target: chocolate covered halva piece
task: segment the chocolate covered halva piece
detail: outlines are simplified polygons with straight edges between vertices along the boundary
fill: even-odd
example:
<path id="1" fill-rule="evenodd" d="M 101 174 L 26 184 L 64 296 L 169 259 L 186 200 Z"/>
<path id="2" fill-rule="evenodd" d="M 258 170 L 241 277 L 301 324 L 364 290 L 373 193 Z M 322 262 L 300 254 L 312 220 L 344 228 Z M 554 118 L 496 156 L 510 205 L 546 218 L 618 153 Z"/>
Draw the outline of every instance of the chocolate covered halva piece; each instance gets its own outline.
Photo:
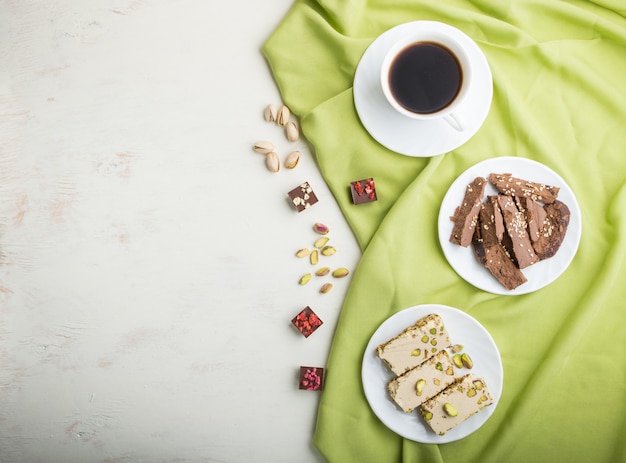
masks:
<path id="1" fill-rule="evenodd" d="M 547 214 L 542 204 L 529 198 L 520 198 L 520 204 L 522 205 L 528 228 L 529 237 L 534 244 L 541 236 L 545 221 L 547 217 Z"/>
<path id="2" fill-rule="evenodd" d="M 447 351 L 442 350 L 428 360 L 388 382 L 387 389 L 390 396 L 403 411 L 410 413 L 425 401 L 440 392 L 457 379 L 452 361 Z"/>
<path id="3" fill-rule="evenodd" d="M 553 203 L 557 198 L 560 188 L 517 178 L 508 173 L 503 174 L 491 173 L 489 176 L 489 182 L 493 184 L 499 191 L 503 195 L 515 196 L 519 198 L 526 197 L 536 201 L 540 201 L 546 204 Z"/>
<path id="4" fill-rule="evenodd" d="M 436 434 L 443 435 L 487 406 L 493 404 L 493 399 L 483 378 L 478 378 L 472 375 L 465 375 L 432 398 L 423 403 L 420 407 L 420 414 Z"/>
<path id="5" fill-rule="evenodd" d="M 511 241 L 511 246 L 508 250 L 511 256 L 515 261 L 519 269 L 523 269 L 539 261 L 539 259 L 532 246 L 527 230 L 527 224 L 523 212 L 519 210 L 515 197 L 502 195 L 498 197 L 498 204 L 502 212 L 506 232 Z"/>
<path id="6" fill-rule="evenodd" d="M 485 178 L 481 177 L 476 177 L 466 188 L 463 201 L 456 209 L 451 219 L 454 223 L 450 238 L 450 242 L 466 247 L 471 244 L 476 225 L 482 199 L 487 182 Z"/>
<path id="7" fill-rule="evenodd" d="M 436 314 L 430 314 L 418 320 L 415 324 L 408 327 L 395 337 L 377 347 L 376 353 L 389 367 L 395 374 L 399 375 L 423 362 L 433 356 L 439 351 L 451 345 L 449 336 L 441 317 Z"/>
<path id="8" fill-rule="evenodd" d="M 503 219 L 497 201 L 489 200 L 482 204 L 478 222 L 477 231 L 473 245 L 476 256 L 480 263 L 508 290 L 512 290 L 527 282 L 526 277 L 510 258 L 502 245 L 501 240 L 504 234 L 501 230 L 503 227 Z M 497 235 L 501 232 L 501 236 Z"/>
<path id="9" fill-rule="evenodd" d="M 539 231 L 539 238 L 533 242 L 533 247 L 536 253 L 541 260 L 554 256 L 559 249 L 564 239 L 569 224 L 570 216 L 569 208 L 558 200 L 553 203 L 545 205 L 544 208 L 546 215 Z"/>

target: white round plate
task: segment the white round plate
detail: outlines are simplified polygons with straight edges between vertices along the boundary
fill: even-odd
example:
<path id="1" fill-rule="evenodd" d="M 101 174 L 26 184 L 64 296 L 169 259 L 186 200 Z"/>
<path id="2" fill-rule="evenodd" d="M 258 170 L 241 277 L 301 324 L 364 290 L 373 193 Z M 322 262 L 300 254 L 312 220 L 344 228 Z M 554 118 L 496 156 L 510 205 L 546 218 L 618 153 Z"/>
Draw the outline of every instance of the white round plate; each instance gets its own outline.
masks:
<path id="1" fill-rule="evenodd" d="M 446 258 L 455 271 L 466 281 L 478 288 L 495 294 L 506 295 L 519 295 L 536 291 L 550 284 L 566 270 L 576 254 L 579 244 L 582 230 L 580 209 L 573 191 L 560 176 L 543 164 L 529 159 L 516 157 L 498 157 L 483 161 L 469 168 L 454 181 L 443 199 L 438 218 L 438 229 L 440 245 Z M 513 290 L 508 290 L 497 281 L 490 272 L 479 263 L 471 246 L 464 248 L 449 241 L 453 226 L 450 218 L 463 199 L 467 185 L 478 176 L 487 178 L 490 173 L 509 173 L 518 178 L 561 188 L 557 197 L 570 209 L 570 220 L 564 240 L 558 251 L 553 257 L 534 264 L 522 271 L 528 281 Z M 497 190 L 489 183 L 485 190 L 485 196 L 497 194 Z"/>
<path id="2" fill-rule="evenodd" d="M 416 21 L 399 25 L 383 33 L 367 48 L 356 69 L 353 88 L 355 107 L 363 125 L 373 138 L 386 147 L 400 154 L 416 157 L 430 157 L 448 152 L 462 145 L 474 135 L 483 123 L 490 109 L 493 93 L 492 75 L 486 58 L 476 43 L 468 36 L 452 26 L 432 21 Z M 445 28 L 467 49 L 475 68 L 470 91 L 467 99 L 459 109 L 458 113 L 467 126 L 464 131 L 457 131 L 442 119 L 429 121 L 415 120 L 402 115 L 393 109 L 383 94 L 380 81 L 380 71 L 384 57 L 394 43 L 417 28 L 430 28 L 428 27 Z"/>
<path id="3" fill-rule="evenodd" d="M 480 323 L 466 313 L 451 307 L 435 304 L 424 304 L 404 309 L 385 320 L 373 334 L 365 351 L 362 367 L 362 379 L 365 395 L 374 413 L 387 427 L 404 438 L 423 443 L 443 444 L 464 438 L 481 427 L 494 412 L 502 393 L 503 383 L 503 367 L 497 346 L 488 332 Z M 486 407 L 442 436 L 435 433 L 421 418 L 418 411 L 409 414 L 401 410 L 389 396 L 386 389 L 387 383 L 396 376 L 376 354 L 376 347 L 394 337 L 421 318 L 435 312 L 442 318 L 453 344 L 462 344 L 464 351 L 473 359 L 474 367 L 470 370 L 462 370 L 484 379 L 494 400 L 493 404 Z"/>

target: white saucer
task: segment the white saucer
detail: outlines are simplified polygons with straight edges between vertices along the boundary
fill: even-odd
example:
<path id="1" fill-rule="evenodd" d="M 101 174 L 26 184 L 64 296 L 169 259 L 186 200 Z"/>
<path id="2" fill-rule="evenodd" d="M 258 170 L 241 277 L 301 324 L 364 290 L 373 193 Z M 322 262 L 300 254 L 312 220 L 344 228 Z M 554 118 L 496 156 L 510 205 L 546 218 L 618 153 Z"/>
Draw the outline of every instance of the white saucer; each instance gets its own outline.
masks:
<path id="1" fill-rule="evenodd" d="M 371 136 L 384 146 L 400 154 L 416 157 L 430 157 L 448 152 L 462 145 L 476 133 L 483 123 L 490 109 L 493 93 L 492 75 L 486 58 L 476 43 L 460 30 L 445 24 L 428 21 L 415 21 L 396 26 L 380 35 L 365 51 L 356 69 L 353 88 L 355 106 L 362 123 Z M 383 60 L 387 52 L 395 42 L 418 27 L 425 28 L 436 26 L 438 30 L 445 28 L 467 49 L 475 67 L 472 84 L 467 100 L 458 110 L 467 127 L 462 131 L 457 131 L 442 120 L 424 121 L 412 119 L 401 115 L 393 109 L 383 95 L 380 82 L 380 71 Z"/>

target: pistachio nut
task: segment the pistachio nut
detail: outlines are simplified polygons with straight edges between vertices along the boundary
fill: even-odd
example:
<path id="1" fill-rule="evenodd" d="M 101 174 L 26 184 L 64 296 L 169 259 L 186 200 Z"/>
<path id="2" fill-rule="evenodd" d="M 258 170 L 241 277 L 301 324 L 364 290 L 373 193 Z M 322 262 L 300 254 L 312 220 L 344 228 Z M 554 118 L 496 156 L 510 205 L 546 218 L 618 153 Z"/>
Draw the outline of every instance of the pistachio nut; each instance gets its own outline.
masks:
<path id="1" fill-rule="evenodd" d="M 309 256 L 310 252 L 308 248 L 303 248 L 299 250 L 298 250 L 295 255 L 299 258 L 303 258 Z"/>
<path id="2" fill-rule="evenodd" d="M 421 349 L 414 349 L 413 351 L 412 349 L 411 356 L 413 356 L 417 357 L 421 355 Z"/>
<path id="3" fill-rule="evenodd" d="M 459 354 L 455 354 L 452 358 L 453 363 L 459 368 L 463 368 L 463 363 L 461 359 L 461 355 Z"/>
<path id="4" fill-rule="evenodd" d="M 322 267 L 315 272 L 316 276 L 325 276 L 329 274 L 330 272 L 330 268 L 328 267 Z"/>
<path id="5" fill-rule="evenodd" d="M 312 277 L 311 273 L 307 273 L 300 278 L 299 283 L 301 285 L 305 285 L 310 281 Z"/>
<path id="6" fill-rule="evenodd" d="M 461 356 L 461 358 L 463 365 L 465 368 L 469 369 L 473 368 L 473 362 L 469 356 L 468 354 L 464 353 Z"/>
<path id="7" fill-rule="evenodd" d="M 336 249 L 334 247 L 330 246 L 326 246 L 322 248 L 321 253 L 322 255 L 326 256 L 330 256 L 335 254 L 336 253 Z"/>
<path id="8" fill-rule="evenodd" d="M 337 269 L 332 272 L 332 276 L 336 278 L 342 278 L 348 275 L 349 274 L 349 270 L 346 268 L 342 267 Z"/>
<path id="9" fill-rule="evenodd" d="M 332 283 L 324 283 L 320 289 L 320 293 L 325 294 L 329 292 L 333 287 Z"/>
<path id="10" fill-rule="evenodd" d="M 317 250 L 313 250 L 310 255 L 310 261 L 311 265 L 317 265 L 319 261 L 318 251 Z"/>
<path id="11" fill-rule="evenodd" d="M 422 392 L 426 384 L 426 380 L 425 379 L 421 379 L 417 381 L 416 386 L 416 393 L 419 397 L 420 396 L 422 395 Z"/>
<path id="12" fill-rule="evenodd" d="M 456 408 L 451 404 L 449 403 L 445 403 L 443 407 L 446 414 L 451 417 L 455 417 L 458 416 L 458 412 Z"/>
<path id="13" fill-rule="evenodd" d="M 324 246 L 328 243 L 329 239 L 328 237 L 322 237 L 315 241 L 314 246 L 315 248 L 320 249 L 324 248 Z"/>
<path id="14" fill-rule="evenodd" d="M 451 347 L 451 349 L 452 353 L 456 353 L 455 354 L 460 352 L 463 350 L 464 346 L 460 344 L 456 344 Z"/>
<path id="15" fill-rule="evenodd" d="M 323 235 L 325 235 L 329 233 L 329 227 L 324 224 L 320 223 L 315 223 L 313 226 L 313 230 L 317 233 Z"/>

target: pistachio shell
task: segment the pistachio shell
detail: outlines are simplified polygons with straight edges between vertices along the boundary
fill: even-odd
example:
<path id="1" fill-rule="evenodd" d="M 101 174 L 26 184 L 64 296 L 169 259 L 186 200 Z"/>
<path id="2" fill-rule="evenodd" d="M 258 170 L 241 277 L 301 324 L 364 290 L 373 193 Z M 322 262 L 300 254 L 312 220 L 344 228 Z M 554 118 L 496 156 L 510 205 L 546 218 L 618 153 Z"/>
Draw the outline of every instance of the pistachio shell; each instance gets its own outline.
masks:
<path id="1" fill-rule="evenodd" d="M 300 157 L 300 151 L 296 150 L 290 153 L 287 157 L 284 163 L 284 166 L 289 169 L 292 169 L 296 167 L 299 161 Z"/>
<path id="2" fill-rule="evenodd" d="M 277 114 L 276 122 L 281 126 L 285 126 L 289 121 L 290 117 L 290 111 L 288 107 L 283 105 L 280 109 Z"/>
<path id="3" fill-rule="evenodd" d="M 299 132 L 298 128 L 294 122 L 290 121 L 285 126 L 285 131 L 286 137 L 289 142 L 294 142 L 298 140 L 299 138 Z"/>
<path id="4" fill-rule="evenodd" d="M 265 108 L 264 113 L 264 119 L 268 122 L 275 122 L 277 117 L 277 109 L 275 105 L 271 104 L 270 104 Z"/>
<path id="5" fill-rule="evenodd" d="M 266 160 L 265 160 L 267 168 L 272 172 L 274 173 L 279 172 L 280 168 L 280 161 L 278 156 L 277 153 L 276 153 L 272 151 L 266 155 Z"/>
<path id="6" fill-rule="evenodd" d="M 269 141 L 257 141 L 253 146 L 253 150 L 258 153 L 265 154 L 267 154 L 273 151 L 275 147 L 273 143 Z"/>

